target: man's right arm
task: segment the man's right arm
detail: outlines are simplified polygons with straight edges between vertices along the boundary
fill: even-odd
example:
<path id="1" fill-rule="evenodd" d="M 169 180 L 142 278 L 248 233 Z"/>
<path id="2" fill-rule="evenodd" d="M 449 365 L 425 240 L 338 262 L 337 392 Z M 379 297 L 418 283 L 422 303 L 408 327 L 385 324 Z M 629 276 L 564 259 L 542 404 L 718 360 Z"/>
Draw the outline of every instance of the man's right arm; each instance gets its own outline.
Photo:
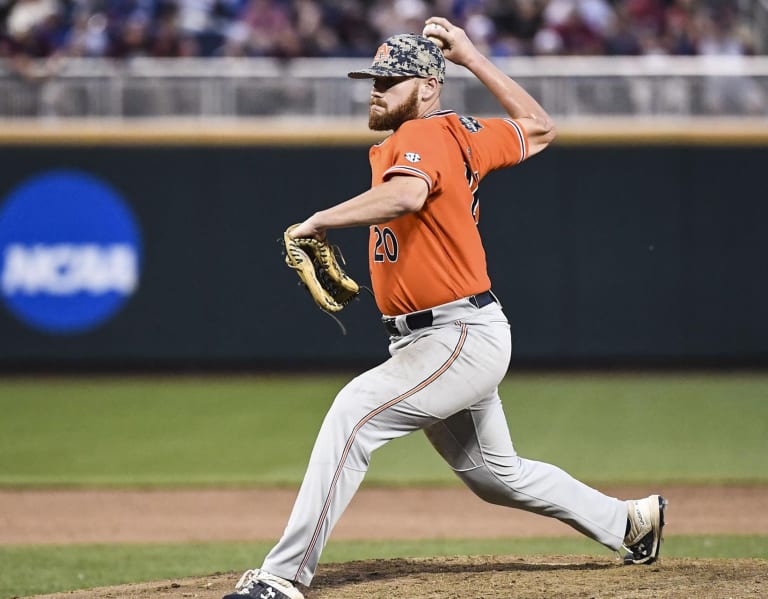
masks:
<path id="1" fill-rule="evenodd" d="M 528 141 L 528 155 L 532 156 L 547 147 L 557 137 L 554 123 L 542 106 L 516 82 L 505 74 L 477 49 L 467 36 L 463 29 L 452 24 L 446 19 L 439 17 L 432 17 L 425 22 L 429 24 L 434 23 L 441 26 L 443 30 L 437 29 L 429 34 L 440 38 L 444 43 L 443 53 L 446 59 L 465 67 L 477 77 L 496 98 L 510 117 L 516 120 L 525 130 Z"/>

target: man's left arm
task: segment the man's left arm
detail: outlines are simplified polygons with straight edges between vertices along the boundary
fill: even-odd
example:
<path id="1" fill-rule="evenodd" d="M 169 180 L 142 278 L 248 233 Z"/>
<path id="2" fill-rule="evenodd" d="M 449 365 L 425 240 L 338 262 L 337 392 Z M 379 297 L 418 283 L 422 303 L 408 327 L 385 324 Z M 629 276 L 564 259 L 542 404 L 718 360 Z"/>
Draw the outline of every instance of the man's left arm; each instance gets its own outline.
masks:
<path id="1" fill-rule="evenodd" d="M 419 177 L 403 175 L 394 175 L 384 182 L 350 199 L 324 210 L 318 211 L 289 232 L 293 238 L 306 237 L 323 238 L 327 229 L 367 226 L 387 222 L 405 214 L 416 212 L 421 209 L 425 202 L 429 191 L 427 182 Z"/>

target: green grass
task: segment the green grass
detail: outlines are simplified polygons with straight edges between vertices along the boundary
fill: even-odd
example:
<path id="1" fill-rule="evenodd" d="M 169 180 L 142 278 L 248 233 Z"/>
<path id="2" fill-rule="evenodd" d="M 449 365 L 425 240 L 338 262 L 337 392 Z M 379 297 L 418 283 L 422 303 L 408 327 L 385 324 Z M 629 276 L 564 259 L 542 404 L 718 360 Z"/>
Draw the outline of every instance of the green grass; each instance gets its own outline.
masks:
<path id="1" fill-rule="evenodd" d="M 295 485 L 300 481 L 317 430 L 333 397 L 350 377 L 328 376 L 57 378 L 0 380 L 0 486 L 70 486 Z M 595 483 L 720 482 L 768 482 L 768 374 L 530 374 L 509 376 L 500 389 L 516 447 L 520 455 L 557 464 L 583 480 Z M 450 484 L 456 480 L 420 433 L 390 443 L 374 455 L 366 484 Z"/>
<path id="2" fill-rule="evenodd" d="M 203 544 L 166 544 L 47 546 L 20 546 L 0 547 L 0 561 L 3 565 L 0 576 L 0 599 L 134 582 L 171 579 L 233 571 L 233 584 L 240 571 L 259 565 L 272 543 L 209 543 Z M 399 542 L 330 542 L 323 555 L 323 564 L 373 558 L 418 557 L 449 555 L 539 555 L 558 554 L 611 556 L 610 551 L 583 538 L 550 538 L 552 539 L 403 541 Z M 673 537 L 667 538 L 663 554 L 670 557 L 729 558 L 747 557 L 768 559 L 768 538 L 724 536 L 712 537 Z"/>
<path id="3" fill-rule="evenodd" d="M 93 486 L 198 486 L 299 484 L 316 432 L 335 394 L 350 377 L 339 376 L 15 378 L 0 380 L 0 487 Z M 595 483 L 768 483 L 768 374 L 520 374 L 507 377 L 501 388 L 512 435 L 520 455 L 557 464 L 583 480 Z M 223 543 L 219 544 L 27 546 L 0 546 L 0 598 L 245 569 L 257 565 L 272 543 Z M 369 558 L 473 554 L 606 554 L 606 550 L 584 538 L 562 539 L 330 543 L 322 556 L 325 563 Z M 419 433 L 390 443 L 374 455 L 366 485 L 454 484 L 456 479 Z M 668 537 L 664 552 L 669 557 L 753 557 L 768 559 L 768 537 L 746 536 Z"/>

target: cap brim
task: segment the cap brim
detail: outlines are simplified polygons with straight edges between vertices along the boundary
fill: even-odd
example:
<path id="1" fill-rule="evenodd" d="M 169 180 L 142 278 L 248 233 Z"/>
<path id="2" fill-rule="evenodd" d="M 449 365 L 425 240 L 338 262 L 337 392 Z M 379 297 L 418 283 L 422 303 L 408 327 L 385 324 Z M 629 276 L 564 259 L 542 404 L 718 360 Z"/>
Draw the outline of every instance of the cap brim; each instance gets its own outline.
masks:
<path id="1" fill-rule="evenodd" d="M 348 73 L 348 78 L 361 79 L 381 77 L 411 77 L 416 76 L 412 73 L 381 67 L 371 67 L 366 69 L 355 71 Z"/>

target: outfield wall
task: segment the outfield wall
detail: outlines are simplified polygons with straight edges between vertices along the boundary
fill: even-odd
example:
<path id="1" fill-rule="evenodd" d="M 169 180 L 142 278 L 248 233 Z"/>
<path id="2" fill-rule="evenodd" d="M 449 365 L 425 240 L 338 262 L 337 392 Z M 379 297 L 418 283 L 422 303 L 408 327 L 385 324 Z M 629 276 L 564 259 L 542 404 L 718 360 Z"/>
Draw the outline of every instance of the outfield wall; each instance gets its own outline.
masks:
<path id="1" fill-rule="evenodd" d="M 386 341 L 372 297 L 365 295 L 339 316 L 349 331 L 345 338 L 334 321 L 316 309 L 283 263 L 277 240 L 285 227 L 318 209 L 362 191 L 369 185 L 368 134 L 322 133 L 251 135 L 240 129 L 225 135 L 167 134 L 95 134 L 87 129 L 69 136 L 8 134 L 0 140 L 0 292 L 0 368 L 6 371 L 42 368 L 116 368 L 241 367 L 262 369 L 292 366 L 365 366 L 386 357 Z M 517 365 L 768 365 L 768 239 L 764 231 L 768 216 L 765 176 L 768 159 L 768 136 L 647 135 L 636 133 L 619 137 L 567 134 L 552 148 L 521 166 L 491 175 L 480 186 L 482 232 L 486 240 L 490 274 L 512 324 Z M 343 230 L 331 235 L 343 247 L 349 273 L 367 284 L 366 230 Z M 133 216 L 134 228 L 94 220 L 90 206 L 106 188 Z M 77 187 L 85 181 L 104 187 Z M 82 274 L 90 266 L 102 274 Z"/>

